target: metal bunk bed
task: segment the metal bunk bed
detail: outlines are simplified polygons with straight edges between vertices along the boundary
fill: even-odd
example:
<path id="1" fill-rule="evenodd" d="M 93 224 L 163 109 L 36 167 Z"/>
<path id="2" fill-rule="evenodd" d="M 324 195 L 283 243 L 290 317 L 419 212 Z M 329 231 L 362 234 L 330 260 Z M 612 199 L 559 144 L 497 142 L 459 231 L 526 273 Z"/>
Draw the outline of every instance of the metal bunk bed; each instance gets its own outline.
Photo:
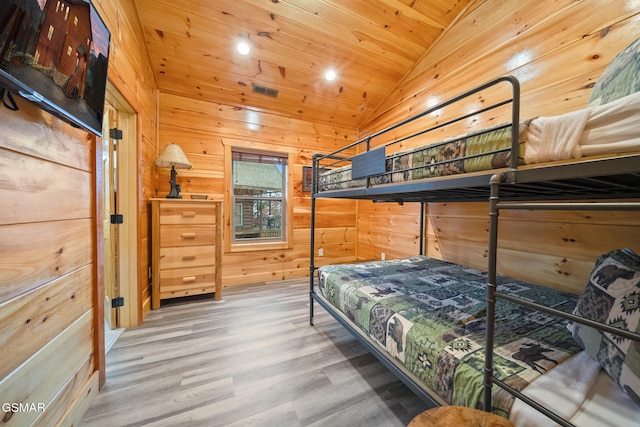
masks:
<path id="1" fill-rule="evenodd" d="M 491 408 L 493 386 L 497 385 L 562 425 L 567 426 L 573 425 L 493 376 L 493 319 L 496 301 L 500 298 L 640 342 L 640 335 L 618 329 L 502 293 L 496 288 L 496 268 L 498 241 L 498 212 L 505 209 L 588 210 L 640 210 L 640 202 L 627 200 L 640 198 L 640 154 L 630 154 L 614 157 L 580 159 L 576 161 L 522 167 L 518 165 L 520 106 L 520 91 L 517 79 L 506 76 L 496 79 L 332 153 L 315 155 L 313 159 L 313 186 L 311 202 L 310 299 L 310 324 L 313 325 L 315 301 L 325 309 L 428 405 L 437 406 L 447 404 L 403 366 L 391 358 L 345 316 L 314 290 L 314 277 L 318 269 L 315 264 L 315 238 L 316 200 L 323 198 L 364 199 L 378 202 L 421 203 L 420 238 L 420 256 L 424 252 L 425 213 L 424 204 L 429 202 L 488 201 L 490 225 L 487 296 L 486 361 L 484 376 L 484 408 Z M 451 104 L 461 101 L 489 88 L 505 84 L 511 87 L 511 97 L 483 109 L 419 131 L 405 137 L 395 137 L 386 147 L 486 112 L 506 106 L 511 108 L 511 130 L 510 163 L 508 168 L 389 184 L 371 185 L 369 177 L 385 173 L 380 165 L 381 157 L 372 144 L 373 139 L 389 134 Z M 346 163 L 352 165 L 354 178 L 364 178 L 365 184 L 361 187 L 321 191 L 318 184 L 320 172 Z M 578 200 L 582 202 L 561 203 Z"/>

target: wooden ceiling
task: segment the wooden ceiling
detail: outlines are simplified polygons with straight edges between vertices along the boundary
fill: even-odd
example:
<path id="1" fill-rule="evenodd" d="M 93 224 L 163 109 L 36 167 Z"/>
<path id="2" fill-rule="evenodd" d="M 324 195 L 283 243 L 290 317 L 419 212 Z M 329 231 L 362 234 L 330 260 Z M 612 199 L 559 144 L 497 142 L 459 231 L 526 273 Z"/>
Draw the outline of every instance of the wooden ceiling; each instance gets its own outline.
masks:
<path id="1" fill-rule="evenodd" d="M 146 0 L 136 0 L 152 65 L 160 91 L 196 99 L 270 112 L 289 117 L 356 128 L 361 125 L 467 5 L 469 0 Z M 234 48 L 237 37 L 247 37 L 252 47 L 250 54 L 242 57 Z M 253 92 L 253 85 L 267 87 L 278 91 L 277 99 Z M 339 75 L 333 82 L 324 81 L 323 73 L 333 67 Z"/>

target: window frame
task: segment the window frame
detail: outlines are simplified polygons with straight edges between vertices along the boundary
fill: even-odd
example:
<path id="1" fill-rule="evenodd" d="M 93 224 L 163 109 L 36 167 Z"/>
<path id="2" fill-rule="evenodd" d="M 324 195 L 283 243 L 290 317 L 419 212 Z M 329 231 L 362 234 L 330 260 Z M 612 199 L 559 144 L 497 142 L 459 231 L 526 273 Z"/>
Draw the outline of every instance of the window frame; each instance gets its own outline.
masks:
<path id="1" fill-rule="evenodd" d="M 224 166 L 225 187 L 224 220 L 225 231 L 224 248 L 225 252 L 244 252 L 274 249 L 288 249 L 293 247 L 293 229 L 292 225 L 293 211 L 293 188 L 292 167 L 294 159 L 293 153 L 286 151 L 280 151 L 276 148 L 257 143 L 248 143 L 244 145 L 231 145 L 225 144 L 225 159 Z M 283 199 L 284 206 L 282 234 L 282 239 L 275 240 L 249 239 L 245 241 L 235 240 L 234 225 L 234 214 L 233 176 L 233 151 L 268 155 L 287 158 L 286 182 Z"/>

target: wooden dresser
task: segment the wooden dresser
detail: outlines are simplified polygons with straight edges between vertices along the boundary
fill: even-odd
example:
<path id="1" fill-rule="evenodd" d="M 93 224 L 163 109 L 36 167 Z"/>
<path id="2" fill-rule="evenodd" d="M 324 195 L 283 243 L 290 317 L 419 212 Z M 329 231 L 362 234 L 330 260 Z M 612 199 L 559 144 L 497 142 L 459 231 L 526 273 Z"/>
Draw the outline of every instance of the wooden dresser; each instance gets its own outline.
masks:
<path id="1" fill-rule="evenodd" d="M 210 293 L 215 293 L 215 300 L 222 300 L 222 290 L 221 252 L 222 248 L 222 202 L 205 200 L 169 199 L 150 199 L 152 206 L 152 309 L 159 309 L 161 300 L 171 298 Z"/>

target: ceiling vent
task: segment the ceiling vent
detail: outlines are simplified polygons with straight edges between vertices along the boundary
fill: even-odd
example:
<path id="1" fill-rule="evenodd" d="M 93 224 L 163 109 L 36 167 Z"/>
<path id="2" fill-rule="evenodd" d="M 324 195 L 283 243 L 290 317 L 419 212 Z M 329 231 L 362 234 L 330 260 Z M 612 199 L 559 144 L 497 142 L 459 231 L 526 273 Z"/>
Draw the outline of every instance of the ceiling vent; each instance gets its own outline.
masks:
<path id="1" fill-rule="evenodd" d="M 258 85 L 254 83 L 252 84 L 253 88 L 253 93 L 259 94 L 267 96 L 274 98 L 277 98 L 279 91 L 275 89 L 264 86 Z"/>

